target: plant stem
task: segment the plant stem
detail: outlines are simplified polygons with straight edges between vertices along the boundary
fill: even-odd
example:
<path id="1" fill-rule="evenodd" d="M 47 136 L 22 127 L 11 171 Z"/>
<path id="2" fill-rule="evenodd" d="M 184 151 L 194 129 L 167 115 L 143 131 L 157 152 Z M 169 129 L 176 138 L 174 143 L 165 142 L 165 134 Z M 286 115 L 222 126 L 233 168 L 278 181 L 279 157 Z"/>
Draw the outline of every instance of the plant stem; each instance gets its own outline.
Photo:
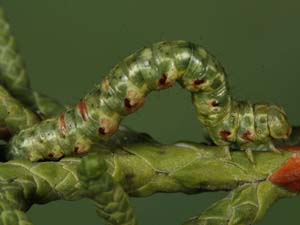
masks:
<path id="1" fill-rule="evenodd" d="M 107 167 L 107 174 L 113 176 L 112 191 L 119 183 L 130 196 L 143 197 L 159 192 L 166 192 L 170 193 L 179 192 L 194 194 L 205 191 L 232 190 L 228 197 L 215 204 L 212 208 L 195 219 L 189 220 L 188 224 L 205 224 L 203 220 L 208 220 L 208 215 L 212 214 L 223 219 L 218 222 L 208 221 L 208 224 L 240 224 L 238 223 L 222 223 L 229 218 L 233 221 L 256 221 L 262 217 L 272 203 L 279 198 L 292 196 L 296 194 L 273 184 L 268 180 L 269 176 L 293 157 L 293 153 L 287 151 L 280 154 L 269 152 L 254 152 L 256 159 L 256 165 L 251 164 L 243 152 L 237 151 L 232 152 L 230 157 L 224 148 L 217 146 L 207 146 L 183 142 L 172 145 L 162 145 L 150 140 L 139 141 L 139 136 L 135 136 L 131 132 L 127 132 L 136 138 L 127 137 L 125 132 L 118 137 L 123 148 L 115 146 L 105 147 L 96 145 L 93 150 L 98 154 L 88 156 L 85 160 L 85 165 L 89 165 L 89 159 L 95 162 L 95 158 L 105 160 Z M 72 201 L 87 197 L 93 198 L 96 203 L 106 198 L 96 198 L 102 195 L 99 188 L 99 195 L 95 192 L 91 195 L 86 187 L 80 183 L 79 178 L 89 184 L 89 176 L 84 177 L 84 172 L 78 177 L 77 169 L 81 162 L 80 158 L 65 158 L 58 162 L 45 162 L 33 163 L 19 160 L 0 163 L 0 175 L 2 188 L 12 183 L 17 187 L 21 186 L 19 198 L 15 199 L 19 201 L 17 210 L 26 211 L 33 203 L 45 203 L 59 199 Z M 103 185 L 103 180 L 93 179 L 93 185 Z M 89 174 L 97 176 L 97 169 L 93 168 L 94 173 Z M 134 140 L 122 143 L 125 139 Z M 236 210 L 234 214 L 226 212 Z M 249 206 L 242 206 L 250 201 Z M 251 209 L 251 214 L 245 215 Z M 141 138 L 146 137 L 141 134 Z"/>

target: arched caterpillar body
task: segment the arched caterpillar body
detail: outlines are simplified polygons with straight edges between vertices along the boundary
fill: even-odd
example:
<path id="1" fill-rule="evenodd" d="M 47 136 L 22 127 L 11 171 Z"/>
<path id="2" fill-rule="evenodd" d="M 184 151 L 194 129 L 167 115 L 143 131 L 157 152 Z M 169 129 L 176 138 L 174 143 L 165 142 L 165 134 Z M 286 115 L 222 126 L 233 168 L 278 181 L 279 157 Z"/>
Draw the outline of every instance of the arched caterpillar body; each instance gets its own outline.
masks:
<path id="1" fill-rule="evenodd" d="M 146 95 L 153 90 L 159 90 L 170 87 L 177 81 L 186 89 L 192 93 L 193 103 L 196 107 L 198 119 L 205 125 L 215 144 L 227 146 L 232 143 L 236 143 L 245 149 L 251 149 L 252 144 L 263 144 L 275 149 L 272 143 L 272 138 L 279 139 L 289 137 L 291 129 L 285 114 L 281 108 L 275 105 L 259 104 L 251 104 L 247 102 L 240 102 L 233 99 L 230 95 L 224 69 L 218 61 L 205 49 L 195 44 L 184 41 L 170 41 L 157 43 L 139 50 L 126 58 L 114 67 L 104 79 L 101 84 L 97 86 L 82 99 L 77 106 L 62 113 L 59 117 L 46 120 L 28 129 L 22 131 L 11 140 L 8 154 L 8 158 L 25 158 L 35 161 L 47 159 L 59 159 L 65 155 L 80 154 L 87 152 L 92 144 L 101 139 L 106 139 L 116 132 L 121 119 L 125 116 L 135 111 L 143 105 Z"/>

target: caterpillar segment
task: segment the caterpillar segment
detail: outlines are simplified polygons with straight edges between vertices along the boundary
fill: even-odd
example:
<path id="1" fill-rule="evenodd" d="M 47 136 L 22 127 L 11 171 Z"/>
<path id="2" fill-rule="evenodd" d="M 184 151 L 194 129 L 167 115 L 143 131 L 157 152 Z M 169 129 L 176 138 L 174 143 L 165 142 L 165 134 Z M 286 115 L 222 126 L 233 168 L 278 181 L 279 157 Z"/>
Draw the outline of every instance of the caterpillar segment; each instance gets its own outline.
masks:
<path id="1" fill-rule="evenodd" d="M 8 153 L 8 158 L 26 158 L 32 161 L 46 160 L 56 160 L 64 156 L 82 154 L 88 152 L 92 144 L 100 140 L 107 141 L 117 130 L 122 118 L 136 111 L 144 104 L 146 96 L 152 91 L 164 89 L 170 87 L 177 81 L 184 88 L 192 93 L 192 101 L 196 108 L 198 119 L 207 129 L 215 144 L 228 147 L 232 144 L 240 145 L 248 154 L 251 161 L 253 161 L 251 150 L 253 145 L 271 146 L 272 150 L 276 149 L 272 143 L 272 139 L 280 139 L 289 137 L 291 129 L 284 111 L 276 105 L 260 104 L 253 104 L 242 101 L 237 101 L 230 96 L 228 84 L 225 72 L 221 64 L 205 49 L 195 44 L 184 41 L 157 42 L 151 46 L 141 49 L 127 57 L 113 68 L 100 84 L 93 89 L 72 109 L 65 111 L 59 116 L 42 122 L 32 127 L 22 131 L 12 139 Z"/>
<path id="2" fill-rule="evenodd" d="M 242 152 L 236 151 L 232 153 L 232 160 L 228 159 L 221 146 L 207 146 L 194 143 L 181 142 L 174 145 L 163 145 L 156 142 L 148 136 L 123 128 L 117 139 L 120 141 L 114 152 L 110 152 L 108 146 L 98 146 L 97 154 L 90 154 L 82 158 L 65 158 L 57 162 L 43 162 L 33 163 L 26 160 L 12 160 L 0 164 L 0 225 L 23 225 L 31 224 L 25 213 L 34 204 L 43 204 L 58 200 L 75 201 L 85 198 L 89 198 L 95 203 L 97 212 L 100 217 L 106 220 L 107 224 L 129 225 L 138 223 L 129 204 L 129 197 L 145 197 L 157 193 L 200 193 L 204 191 L 232 190 L 226 198 L 219 201 L 207 210 L 187 222 L 188 225 L 203 224 L 216 224 L 221 225 L 244 224 L 248 221 L 255 222 L 262 218 L 273 203 L 280 198 L 296 196 L 299 194 L 299 179 L 293 168 L 298 165 L 300 160 L 293 152 L 285 151 L 280 155 L 269 152 L 254 152 L 257 158 L 256 167 L 253 167 Z M 291 177 L 283 176 L 282 170 L 290 172 Z M 214 221 L 217 217 L 221 220 Z M 291 170 L 286 170 L 288 166 Z M 178 163 L 169 163 L 174 161 Z M 233 223 L 228 221 L 237 221 Z"/>

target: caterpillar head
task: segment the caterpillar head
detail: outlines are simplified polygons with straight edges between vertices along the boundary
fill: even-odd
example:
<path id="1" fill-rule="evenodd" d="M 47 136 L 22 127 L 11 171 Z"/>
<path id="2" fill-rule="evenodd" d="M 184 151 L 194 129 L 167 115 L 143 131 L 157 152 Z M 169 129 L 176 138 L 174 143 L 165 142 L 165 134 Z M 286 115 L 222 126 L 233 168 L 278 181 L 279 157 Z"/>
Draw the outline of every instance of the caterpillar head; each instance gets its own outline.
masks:
<path id="1" fill-rule="evenodd" d="M 268 126 L 270 134 L 271 137 L 277 139 L 286 139 L 290 136 L 292 129 L 287 119 L 286 113 L 283 110 L 283 109 L 276 105 L 271 105 L 270 107 L 269 105 L 268 116 Z"/>

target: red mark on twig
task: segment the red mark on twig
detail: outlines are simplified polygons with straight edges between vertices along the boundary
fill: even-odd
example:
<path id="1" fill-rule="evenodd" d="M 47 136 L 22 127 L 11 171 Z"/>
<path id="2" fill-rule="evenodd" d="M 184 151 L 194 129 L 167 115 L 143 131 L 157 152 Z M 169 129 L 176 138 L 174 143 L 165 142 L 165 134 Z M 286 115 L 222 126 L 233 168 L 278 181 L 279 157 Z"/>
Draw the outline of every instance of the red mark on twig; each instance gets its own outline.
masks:
<path id="1" fill-rule="evenodd" d="M 289 190 L 290 191 L 296 192 L 300 191 L 300 158 L 298 157 L 292 157 L 282 166 L 268 178 L 273 183 L 277 185 L 285 188 Z"/>
<path id="2" fill-rule="evenodd" d="M 288 151 L 295 152 L 300 151 L 300 146 L 282 146 L 278 148 L 280 148 L 280 149 Z"/>

